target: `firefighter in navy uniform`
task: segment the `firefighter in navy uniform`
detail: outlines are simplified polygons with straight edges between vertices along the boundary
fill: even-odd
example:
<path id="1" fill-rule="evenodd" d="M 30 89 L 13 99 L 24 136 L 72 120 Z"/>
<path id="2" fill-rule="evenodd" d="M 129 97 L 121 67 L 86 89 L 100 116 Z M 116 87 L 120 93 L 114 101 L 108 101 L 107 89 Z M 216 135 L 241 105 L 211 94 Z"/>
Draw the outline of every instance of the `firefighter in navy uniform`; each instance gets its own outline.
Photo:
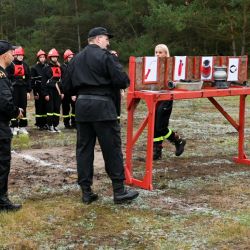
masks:
<path id="1" fill-rule="evenodd" d="M 75 128 L 76 128 L 75 121 L 75 108 L 76 96 L 71 96 L 70 94 L 66 93 L 64 93 L 64 97 L 62 101 L 62 109 L 64 125 L 66 129 Z M 69 61 L 73 58 L 74 54 L 71 50 L 67 49 L 64 53 L 63 58 L 64 56 L 64 62 L 61 66 L 62 74 L 62 82 L 64 81 L 64 77 Z"/>
<path id="2" fill-rule="evenodd" d="M 47 58 L 48 56 L 48 65 L 45 66 L 42 71 L 42 95 L 44 96 L 46 103 L 47 118 L 48 130 L 50 132 L 62 132 L 56 127 L 59 125 L 60 117 L 60 112 L 61 100 L 62 100 L 64 96 L 62 92 L 61 85 L 61 70 L 60 65 L 58 61 L 59 54 L 57 50 L 54 48 L 49 51 Z"/>
<path id="3" fill-rule="evenodd" d="M 41 130 L 46 130 L 48 129 L 47 124 L 46 103 L 46 102 L 41 92 L 42 71 L 46 64 L 46 54 L 43 50 L 39 50 L 36 55 L 37 59 L 37 63 L 33 66 L 31 68 L 31 84 L 35 101 L 35 117 L 36 121 L 35 125 Z"/>
<path id="4" fill-rule="evenodd" d="M 13 118 L 21 118 L 23 110 L 19 108 L 14 104 L 13 95 L 13 89 L 9 80 L 6 73 L 5 68 L 12 62 L 13 58 L 13 46 L 8 42 L 0 39 L 0 211 L 15 211 L 21 208 L 21 205 L 14 204 L 9 200 L 8 195 L 8 178 L 10 170 L 11 156 L 11 142 L 12 134 L 9 125 L 10 120 Z"/>
<path id="5" fill-rule="evenodd" d="M 93 192 L 92 188 L 94 168 L 93 164 L 94 158 L 94 149 L 97 137 L 100 145 L 105 163 L 105 169 L 112 182 L 114 197 L 114 203 L 124 203 L 135 199 L 140 194 L 136 191 L 132 190 L 127 190 L 124 186 L 124 178 L 125 180 L 122 150 L 121 146 L 120 127 L 117 117 L 117 111 L 113 97 L 117 94 L 117 89 L 124 89 L 128 87 L 129 83 L 129 79 L 119 63 L 107 49 L 109 42 L 109 38 L 113 37 L 104 27 L 97 27 L 90 30 L 88 36 L 88 45 L 69 62 L 65 79 L 63 83 L 64 92 L 68 92 L 72 94 L 77 94 L 76 109 L 77 141 L 76 157 L 77 161 L 78 181 L 83 193 L 82 202 L 88 204 L 98 199 L 98 195 Z"/>
<path id="6" fill-rule="evenodd" d="M 14 89 L 14 101 L 16 106 L 20 107 L 24 110 L 23 117 L 20 119 L 13 118 L 11 121 L 11 126 L 13 134 L 14 136 L 18 133 L 28 134 L 28 132 L 26 128 L 28 124 L 28 122 L 26 114 L 27 103 L 27 99 L 30 99 L 31 86 L 30 79 L 30 70 L 28 65 L 23 61 L 24 57 L 24 50 L 22 47 L 18 47 L 18 48 L 14 50 L 14 55 L 15 53 L 16 57 L 10 66 L 9 65 L 6 69 L 8 76 L 12 83 L 12 85 Z"/>

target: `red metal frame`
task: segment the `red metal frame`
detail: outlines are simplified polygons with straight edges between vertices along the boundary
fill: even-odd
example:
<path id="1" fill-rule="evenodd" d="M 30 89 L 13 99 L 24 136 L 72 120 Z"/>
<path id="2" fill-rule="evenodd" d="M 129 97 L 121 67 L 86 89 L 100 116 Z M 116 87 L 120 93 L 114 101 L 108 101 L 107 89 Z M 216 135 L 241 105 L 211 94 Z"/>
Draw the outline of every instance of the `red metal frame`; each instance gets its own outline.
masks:
<path id="1" fill-rule="evenodd" d="M 147 91 L 134 91 L 135 87 L 135 58 L 131 56 L 130 60 L 129 71 L 131 84 L 127 96 L 127 109 L 128 113 L 127 130 L 126 161 L 125 171 L 126 177 L 126 183 L 150 190 L 153 189 L 152 181 L 153 159 L 153 143 L 154 131 L 155 109 L 158 102 L 164 100 L 179 100 L 184 99 L 207 98 L 229 122 L 238 132 L 239 139 L 238 140 L 238 156 L 233 158 L 236 163 L 246 164 L 250 165 L 250 160 L 246 155 L 244 149 L 244 144 L 245 136 L 244 138 L 245 118 L 246 98 L 250 93 L 250 87 L 238 86 L 231 87 L 227 89 L 217 89 L 212 87 L 208 87 L 198 91 L 176 90 L 168 90 L 159 92 Z M 147 142 L 146 165 L 145 175 L 142 180 L 137 179 L 133 177 L 133 167 L 132 160 L 133 148 L 136 142 L 146 127 L 147 127 Z M 239 107 L 239 122 L 235 121 L 222 107 L 213 97 L 225 97 L 227 96 L 240 96 Z M 134 132 L 134 114 L 137 106 L 141 99 L 146 102 L 148 111 L 146 116 L 135 133 Z"/>

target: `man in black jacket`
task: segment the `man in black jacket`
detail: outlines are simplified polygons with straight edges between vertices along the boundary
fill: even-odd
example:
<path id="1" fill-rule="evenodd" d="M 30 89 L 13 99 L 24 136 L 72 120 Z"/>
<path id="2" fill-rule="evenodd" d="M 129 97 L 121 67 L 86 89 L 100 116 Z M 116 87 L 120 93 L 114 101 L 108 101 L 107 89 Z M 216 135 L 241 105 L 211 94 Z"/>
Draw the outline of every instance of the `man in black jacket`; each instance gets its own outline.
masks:
<path id="1" fill-rule="evenodd" d="M 0 211 L 14 211 L 20 209 L 22 205 L 16 205 L 11 202 L 8 197 L 8 178 L 10 170 L 11 152 L 11 142 L 12 134 L 9 125 L 10 120 L 13 118 L 23 118 L 23 110 L 19 108 L 14 105 L 13 96 L 13 90 L 10 82 L 7 76 L 5 69 L 13 60 L 12 50 L 14 49 L 11 44 L 4 40 L 0 40 Z"/>
<path id="2" fill-rule="evenodd" d="M 124 203 L 135 199 L 140 194 L 136 191 L 130 190 L 126 190 L 124 186 L 124 181 L 125 177 L 124 172 L 123 158 L 121 146 L 120 127 L 117 117 L 117 109 L 115 105 L 115 101 L 117 90 L 129 87 L 129 79 L 119 63 L 117 57 L 111 54 L 107 49 L 109 45 L 109 38 L 113 37 L 105 28 L 97 27 L 90 30 L 88 36 L 88 45 L 70 61 L 63 85 L 64 91 L 78 96 L 76 103 L 77 144 L 76 155 L 77 159 L 78 181 L 83 193 L 83 202 L 88 204 L 98 199 L 98 195 L 94 193 L 91 188 L 93 180 L 93 171 L 94 149 L 97 137 L 100 145 L 105 163 L 105 169 L 107 173 L 112 181 L 115 203 Z"/>

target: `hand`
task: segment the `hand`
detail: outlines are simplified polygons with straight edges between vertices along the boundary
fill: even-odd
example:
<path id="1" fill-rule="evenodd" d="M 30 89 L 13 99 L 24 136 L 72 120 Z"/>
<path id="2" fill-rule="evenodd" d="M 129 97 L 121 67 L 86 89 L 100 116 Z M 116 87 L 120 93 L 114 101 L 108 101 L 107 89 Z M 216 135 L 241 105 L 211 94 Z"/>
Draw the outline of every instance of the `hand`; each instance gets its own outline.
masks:
<path id="1" fill-rule="evenodd" d="M 61 94 L 61 100 L 63 100 L 64 96 L 64 94 Z"/>
<path id="2" fill-rule="evenodd" d="M 76 96 L 71 96 L 71 99 L 74 103 L 76 100 Z"/>
<path id="3" fill-rule="evenodd" d="M 45 100 L 48 101 L 50 100 L 50 98 L 48 94 L 46 97 L 45 95 Z"/>
<path id="4" fill-rule="evenodd" d="M 30 100 L 30 93 L 27 93 L 27 100 Z"/>

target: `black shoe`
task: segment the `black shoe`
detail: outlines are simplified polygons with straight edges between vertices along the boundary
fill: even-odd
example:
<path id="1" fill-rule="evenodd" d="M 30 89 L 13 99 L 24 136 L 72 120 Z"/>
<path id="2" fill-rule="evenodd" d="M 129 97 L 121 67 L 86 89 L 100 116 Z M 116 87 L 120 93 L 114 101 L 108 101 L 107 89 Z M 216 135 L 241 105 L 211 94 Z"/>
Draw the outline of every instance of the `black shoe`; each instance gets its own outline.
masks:
<path id="1" fill-rule="evenodd" d="M 182 139 L 180 139 L 176 141 L 175 144 L 176 150 L 175 154 L 176 156 L 180 156 L 184 151 L 185 143 L 186 145 L 186 140 Z"/>
<path id="2" fill-rule="evenodd" d="M 135 199 L 139 196 L 139 193 L 137 191 L 133 190 L 129 190 L 129 191 L 125 189 L 122 191 L 124 192 L 114 193 L 114 203 L 117 204 L 121 204 L 128 203 Z"/>
<path id="3" fill-rule="evenodd" d="M 98 199 L 98 195 L 92 192 L 84 192 L 83 195 L 82 199 L 83 203 L 88 204 L 90 204 Z"/>
<path id="4" fill-rule="evenodd" d="M 184 151 L 185 143 L 186 145 L 186 140 L 181 138 L 178 134 L 177 132 L 172 132 L 168 139 L 172 144 L 174 144 L 176 149 L 175 154 L 176 156 L 180 156 Z"/>
<path id="5" fill-rule="evenodd" d="M 54 126 L 54 131 L 58 133 L 61 133 L 61 130 Z"/>
<path id="6" fill-rule="evenodd" d="M 0 196 L 0 211 L 16 211 L 22 208 L 22 205 L 17 204 L 13 204 L 9 199 L 7 195 L 2 195 L 4 196 Z"/>

